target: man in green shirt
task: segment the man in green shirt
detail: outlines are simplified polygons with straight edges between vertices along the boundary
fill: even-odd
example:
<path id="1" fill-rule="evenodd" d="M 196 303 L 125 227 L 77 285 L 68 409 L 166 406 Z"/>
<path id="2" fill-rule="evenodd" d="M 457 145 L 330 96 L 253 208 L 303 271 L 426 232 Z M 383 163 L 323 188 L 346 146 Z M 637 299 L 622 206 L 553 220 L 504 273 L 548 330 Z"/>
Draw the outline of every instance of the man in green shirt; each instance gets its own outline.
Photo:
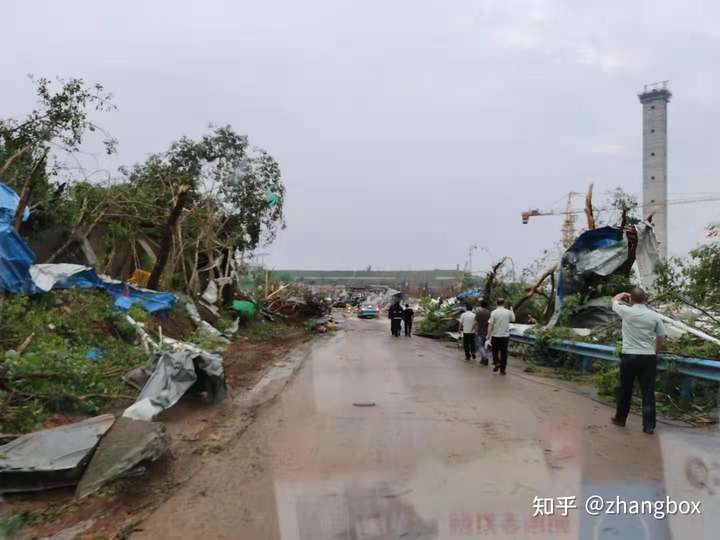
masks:
<path id="1" fill-rule="evenodd" d="M 624 426 L 629 413 L 635 377 L 639 382 L 642 394 L 643 431 L 648 434 L 653 434 L 656 425 L 655 391 L 657 356 L 661 351 L 664 342 L 665 330 L 661 317 L 645 305 L 646 293 L 640 288 L 635 288 L 629 293 L 621 293 L 612 298 L 612 309 L 622 318 L 622 347 L 620 367 L 620 391 L 618 395 L 616 414 L 611 420 L 614 425 Z"/>

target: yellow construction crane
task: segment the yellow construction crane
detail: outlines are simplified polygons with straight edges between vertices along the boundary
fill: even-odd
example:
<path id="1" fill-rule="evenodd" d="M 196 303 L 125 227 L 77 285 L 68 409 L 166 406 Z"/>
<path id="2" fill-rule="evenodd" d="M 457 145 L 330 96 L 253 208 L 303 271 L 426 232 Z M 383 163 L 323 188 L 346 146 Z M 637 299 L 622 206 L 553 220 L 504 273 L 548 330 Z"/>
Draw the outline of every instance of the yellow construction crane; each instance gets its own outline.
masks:
<path id="1" fill-rule="evenodd" d="M 565 215 L 562 227 L 562 232 L 563 244 L 567 249 L 572 244 L 575 238 L 575 229 L 576 215 L 584 213 L 588 220 L 588 228 L 595 228 L 594 214 L 592 204 L 592 195 L 593 185 L 591 184 L 586 196 L 586 201 L 585 208 L 581 209 L 572 209 L 572 198 L 579 195 L 581 193 L 570 191 L 567 196 L 567 205 L 565 210 L 541 210 L 537 208 L 528 210 L 522 213 L 522 220 L 523 224 L 528 224 L 531 217 L 558 215 Z M 709 195 L 675 199 L 669 199 L 666 205 L 672 205 L 707 202 L 714 201 L 720 201 L 720 194 L 711 194 Z M 648 209 L 654 209 L 662 206 L 661 202 L 642 204 L 638 207 Z M 611 208 L 597 208 L 594 210 L 611 210 Z"/>
<path id="2" fill-rule="evenodd" d="M 582 196 L 582 193 L 571 191 L 567 194 L 567 203 L 565 211 L 557 210 L 549 210 L 531 209 L 522 213 L 522 218 L 523 224 L 528 224 L 530 217 L 534 217 L 552 215 L 565 215 L 562 227 L 562 234 L 563 244 L 565 248 L 570 247 L 574 241 L 576 234 L 575 230 L 576 214 L 584 212 L 588 214 L 587 210 L 576 210 L 572 209 L 572 202 L 574 197 L 578 196 Z M 593 184 L 591 184 L 586 197 L 586 208 L 591 205 Z M 592 210 L 590 210 L 589 219 L 593 219 L 593 227 L 594 225 L 594 219 L 592 216 Z"/>

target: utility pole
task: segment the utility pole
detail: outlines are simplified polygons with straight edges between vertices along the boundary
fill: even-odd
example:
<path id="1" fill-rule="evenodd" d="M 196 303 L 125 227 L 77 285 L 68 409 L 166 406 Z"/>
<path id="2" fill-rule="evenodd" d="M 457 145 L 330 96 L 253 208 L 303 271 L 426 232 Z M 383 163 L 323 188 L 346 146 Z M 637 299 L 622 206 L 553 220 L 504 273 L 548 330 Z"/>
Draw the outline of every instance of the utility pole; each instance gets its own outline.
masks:
<path id="1" fill-rule="evenodd" d="M 484 247 L 477 244 L 471 244 L 468 249 L 468 257 L 466 265 L 466 273 L 472 276 L 473 268 L 473 261 L 472 263 L 473 252 L 477 250 L 486 251 L 488 250 Z"/>

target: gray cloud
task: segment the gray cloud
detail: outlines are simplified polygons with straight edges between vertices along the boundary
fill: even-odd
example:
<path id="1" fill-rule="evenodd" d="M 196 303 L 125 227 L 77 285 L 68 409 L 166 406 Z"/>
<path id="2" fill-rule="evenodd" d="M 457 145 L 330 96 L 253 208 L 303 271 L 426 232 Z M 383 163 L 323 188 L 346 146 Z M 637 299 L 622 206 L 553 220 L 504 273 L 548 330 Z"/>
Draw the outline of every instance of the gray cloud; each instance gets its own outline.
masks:
<path id="1" fill-rule="evenodd" d="M 480 242 L 490 251 L 476 254 L 477 267 L 508 253 L 522 266 L 558 240 L 561 218 L 540 218 L 525 227 L 520 221 L 521 210 L 551 205 L 570 190 L 582 191 L 593 180 L 599 193 L 621 184 L 629 192 L 640 193 L 640 107 L 635 94 L 645 82 L 671 78 L 674 98 L 670 106 L 670 193 L 720 192 L 714 119 L 720 112 L 715 96 L 720 62 L 720 9 L 702 1 L 596 2 L 507 0 L 424 2 L 411 1 L 273 0 L 263 2 L 138 0 L 109 4 L 86 0 L 67 3 L 6 0 L 4 53 L 0 59 L 4 115 L 20 114 L 33 104 L 25 74 L 78 76 L 103 83 L 115 93 L 119 111 L 99 121 L 120 140 L 120 155 L 96 164 L 109 170 L 141 159 L 179 136 L 202 134 L 209 122 L 230 123 L 280 160 L 288 187 L 288 228 L 271 248 L 268 262 L 278 267 L 327 268 L 388 267 L 450 267 L 463 262 L 469 243 Z M 682 253 L 702 239 L 703 226 L 716 216 L 719 202 L 671 209 L 671 252 Z"/>

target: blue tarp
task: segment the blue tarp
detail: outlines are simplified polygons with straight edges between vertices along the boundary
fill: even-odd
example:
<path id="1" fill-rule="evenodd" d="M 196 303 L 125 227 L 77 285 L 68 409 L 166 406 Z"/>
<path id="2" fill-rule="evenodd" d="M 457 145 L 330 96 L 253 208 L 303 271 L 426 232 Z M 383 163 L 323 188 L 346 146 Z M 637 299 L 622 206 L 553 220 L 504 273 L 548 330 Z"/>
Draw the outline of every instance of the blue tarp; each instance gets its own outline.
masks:
<path id="1" fill-rule="evenodd" d="M 35 262 L 35 256 L 24 241 L 18 234 L 10 223 L 0 223 L 0 293 L 29 294 L 34 291 L 34 285 L 29 275 L 30 266 Z"/>
<path id="2" fill-rule="evenodd" d="M 479 289 L 469 289 L 458 294 L 456 297 L 459 300 L 478 299 L 483 296 L 483 292 Z"/>
<path id="3" fill-rule="evenodd" d="M 115 298 L 115 307 L 127 310 L 135 303 L 139 303 L 144 310 L 150 313 L 159 313 L 171 309 L 177 302 L 177 297 L 173 293 L 163 292 L 157 292 L 145 289 L 139 289 L 123 282 L 104 281 L 93 268 L 77 273 L 54 285 L 53 290 L 73 288 L 101 288 Z"/>
<path id="4" fill-rule="evenodd" d="M 146 311 L 153 314 L 170 310 L 178 301 L 176 294 L 165 292 L 157 292 L 144 289 L 140 289 L 127 285 L 122 282 L 104 282 L 102 287 L 117 300 L 115 306 L 124 309 L 129 309 L 130 305 L 137 303 Z"/>
<path id="5" fill-rule="evenodd" d="M 18 197 L 16 193 L 4 184 L 0 183 L 0 293 L 19 294 L 39 294 L 44 291 L 36 285 L 29 270 L 35 261 L 35 255 L 10 223 L 17 207 Z M 74 288 L 102 288 L 116 299 L 116 305 L 123 304 L 126 310 L 134 303 L 139 303 L 143 309 L 151 313 L 157 313 L 169 310 L 177 301 L 177 297 L 172 293 L 152 291 L 133 287 L 122 282 L 104 281 L 93 268 L 75 272 L 63 279 L 52 284 L 52 290 Z M 56 275 L 63 276 L 62 271 Z M 49 285 L 44 289 L 50 289 Z"/>
<path id="6" fill-rule="evenodd" d="M 14 217 L 17 207 L 19 201 L 19 197 L 16 192 L 4 183 L 0 182 L 0 223 L 10 223 Z M 23 215 L 23 221 L 26 221 L 29 217 L 29 210 L 26 208 Z"/>
<path id="7" fill-rule="evenodd" d="M 616 227 L 607 226 L 586 231 L 580 234 L 568 250 L 575 252 L 593 250 L 610 246 L 618 242 L 622 239 L 622 230 Z"/>

